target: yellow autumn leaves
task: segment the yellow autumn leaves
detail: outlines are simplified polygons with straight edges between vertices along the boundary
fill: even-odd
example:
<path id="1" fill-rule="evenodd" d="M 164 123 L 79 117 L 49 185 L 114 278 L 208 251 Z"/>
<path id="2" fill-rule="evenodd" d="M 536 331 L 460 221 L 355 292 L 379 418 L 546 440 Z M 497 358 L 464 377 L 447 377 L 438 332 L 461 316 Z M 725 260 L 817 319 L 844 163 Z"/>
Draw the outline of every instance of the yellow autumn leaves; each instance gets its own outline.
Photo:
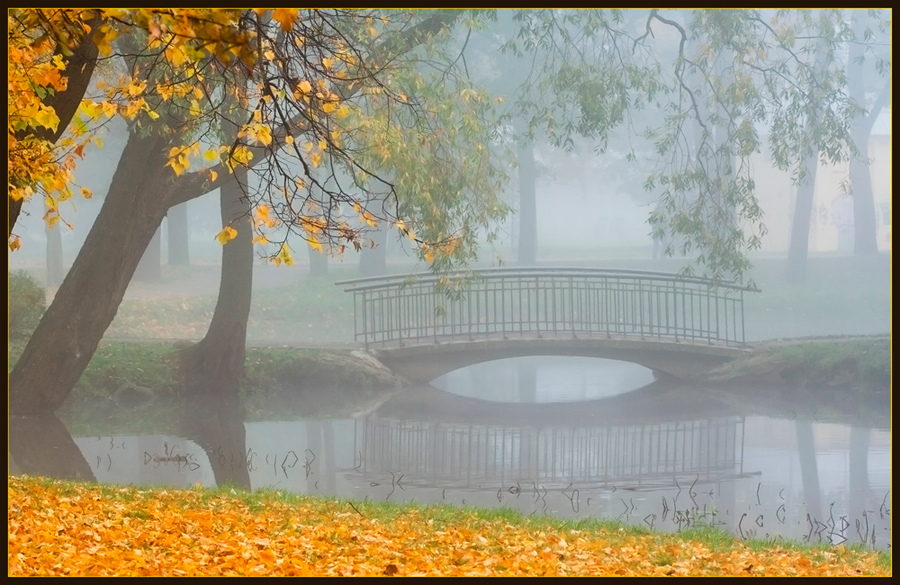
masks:
<path id="1" fill-rule="evenodd" d="M 429 575 L 441 576 L 496 575 L 546 576 L 663 575 L 763 575 L 767 576 L 890 575 L 890 568 L 879 566 L 877 553 L 852 551 L 843 548 L 797 551 L 773 545 L 756 551 L 739 542 L 713 547 L 670 534 L 639 534 L 619 529 L 564 529 L 544 521 L 487 519 L 460 511 L 450 515 L 438 508 L 390 508 L 303 497 L 283 498 L 276 493 L 230 494 L 205 490 L 155 490 L 9 477 L 8 482 L 8 575 L 130 576 L 135 575 Z"/>

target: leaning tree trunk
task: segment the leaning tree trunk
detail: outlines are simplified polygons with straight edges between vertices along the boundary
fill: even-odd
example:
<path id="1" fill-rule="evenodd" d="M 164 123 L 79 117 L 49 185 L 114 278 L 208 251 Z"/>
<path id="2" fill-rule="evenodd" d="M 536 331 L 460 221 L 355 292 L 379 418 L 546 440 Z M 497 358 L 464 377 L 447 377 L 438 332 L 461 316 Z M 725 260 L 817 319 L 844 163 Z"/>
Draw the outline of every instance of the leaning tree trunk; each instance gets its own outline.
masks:
<path id="1" fill-rule="evenodd" d="M 518 264 L 522 266 L 533 266 L 536 261 L 537 243 L 536 168 L 534 158 L 534 144 L 530 142 L 518 149 L 520 207 L 519 205 L 519 227 Z"/>
<path id="2" fill-rule="evenodd" d="M 798 186 L 791 231 L 788 256 L 787 281 L 798 285 L 805 281 L 808 253 L 810 228 L 814 199 L 818 158 L 818 152 L 805 157 L 803 163 L 806 173 L 806 179 Z"/>
<path id="3" fill-rule="evenodd" d="M 168 209 L 172 184 L 164 171 L 166 160 L 166 139 L 155 136 L 143 136 L 133 133 L 128 140 L 101 210 L 71 268 L 9 377 L 9 409 L 11 414 L 31 415 L 52 413 L 62 404 L 88 364 L 100 340 L 113 319 L 141 257 Z"/>
<path id="4" fill-rule="evenodd" d="M 250 220 L 249 202 L 244 196 L 243 186 L 247 172 L 238 170 L 234 179 L 225 183 L 220 189 L 221 217 L 224 225 L 230 225 L 238 231 L 236 237 L 225 244 L 222 251 L 222 266 L 218 299 L 212 320 L 206 335 L 199 343 L 184 350 L 181 365 L 185 393 L 190 396 L 214 394 L 218 398 L 236 399 L 244 369 L 246 334 L 251 303 L 253 260 L 252 231 Z"/>

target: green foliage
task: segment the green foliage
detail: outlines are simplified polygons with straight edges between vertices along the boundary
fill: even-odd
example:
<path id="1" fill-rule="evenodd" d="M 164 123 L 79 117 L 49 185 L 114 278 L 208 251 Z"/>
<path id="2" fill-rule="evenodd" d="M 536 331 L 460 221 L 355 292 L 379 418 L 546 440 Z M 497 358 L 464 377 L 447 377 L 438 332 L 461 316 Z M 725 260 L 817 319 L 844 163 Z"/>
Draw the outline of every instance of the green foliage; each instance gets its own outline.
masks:
<path id="1" fill-rule="evenodd" d="M 31 275 L 23 270 L 8 273 L 8 335 L 10 339 L 24 339 L 29 337 L 39 322 L 46 308 L 45 291 Z"/>
<path id="2" fill-rule="evenodd" d="M 846 161 L 855 151 L 850 126 L 865 111 L 848 86 L 846 48 L 864 45 L 877 74 L 887 75 L 891 64 L 873 48 L 880 44 L 871 28 L 887 33 L 890 16 L 880 12 L 866 13 L 872 25 L 865 33 L 853 33 L 848 15 L 842 10 L 651 10 L 623 11 L 585 10 L 524 10 L 511 12 L 512 25 L 499 21 L 506 40 L 500 52 L 525 75 L 509 93 L 515 97 L 508 113 L 522 140 L 546 139 L 550 144 L 572 151 L 577 136 L 594 140 L 598 153 L 606 150 L 612 131 L 623 126 L 633 136 L 642 136 L 653 145 L 653 168 L 646 177 L 645 187 L 661 201 L 649 219 L 654 238 L 681 242 L 668 248 L 667 255 L 684 254 L 691 262 L 683 271 L 721 279 L 743 281 L 751 266 L 747 253 L 759 249 L 766 230 L 756 196 L 750 159 L 767 141 L 778 168 L 788 169 L 801 181 L 804 156 L 817 151 L 829 162 Z"/>

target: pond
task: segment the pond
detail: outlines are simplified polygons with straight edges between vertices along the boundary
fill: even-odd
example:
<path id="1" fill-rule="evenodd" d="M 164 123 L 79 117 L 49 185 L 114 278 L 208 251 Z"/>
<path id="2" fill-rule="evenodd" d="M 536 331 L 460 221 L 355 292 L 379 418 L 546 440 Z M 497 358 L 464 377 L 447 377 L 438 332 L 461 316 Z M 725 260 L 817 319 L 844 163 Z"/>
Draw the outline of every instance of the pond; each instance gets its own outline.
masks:
<path id="1" fill-rule="evenodd" d="M 102 482 L 182 487 L 229 482 L 241 486 L 356 499 L 514 508 L 526 515 L 615 519 L 669 532 L 704 523 L 722 527 L 741 537 L 864 544 L 875 549 L 890 548 L 891 418 L 867 414 L 889 411 L 891 404 L 857 405 L 857 412 L 821 404 L 804 410 L 788 393 L 768 392 L 764 402 L 752 391 L 737 399 L 725 391 L 655 380 L 649 370 L 630 364 L 597 359 L 548 357 L 496 361 L 453 372 L 424 387 L 410 388 L 356 405 L 351 391 L 336 397 L 347 414 L 289 415 L 282 395 L 262 421 L 257 410 L 246 415 L 231 408 L 195 404 L 174 415 L 178 428 L 159 432 L 151 428 L 89 437 L 59 425 L 10 424 L 11 471 L 86 478 Z"/>

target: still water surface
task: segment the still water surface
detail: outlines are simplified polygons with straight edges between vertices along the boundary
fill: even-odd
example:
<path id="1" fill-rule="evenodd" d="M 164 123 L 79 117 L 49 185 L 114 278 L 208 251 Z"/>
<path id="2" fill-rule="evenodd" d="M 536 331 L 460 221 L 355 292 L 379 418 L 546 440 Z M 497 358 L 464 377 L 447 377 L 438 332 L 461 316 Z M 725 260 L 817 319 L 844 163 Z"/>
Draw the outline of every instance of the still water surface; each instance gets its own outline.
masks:
<path id="1" fill-rule="evenodd" d="M 430 387 L 411 389 L 391 397 L 368 414 L 355 417 L 257 421 L 201 420 L 202 408 L 192 414 L 195 425 L 183 434 L 121 434 L 110 436 L 74 436 L 74 441 L 97 481 L 178 487 L 227 481 L 255 488 L 276 488 L 299 493 L 385 501 L 512 507 L 527 515 L 616 519 L 669 532 L 700 524 L 720 525 L 739 536 L 838 543 L 861 542 L 878 549 L 890 548 L 891 431 L 888 425 L 851 417 L 835 423 L 806 417 L 739 406 L 691 388 L 655 382 L 651 372 L 639 366 L 606 360 L 548 357 L 497 361 L 467 368 L 436 379 Z"/>

